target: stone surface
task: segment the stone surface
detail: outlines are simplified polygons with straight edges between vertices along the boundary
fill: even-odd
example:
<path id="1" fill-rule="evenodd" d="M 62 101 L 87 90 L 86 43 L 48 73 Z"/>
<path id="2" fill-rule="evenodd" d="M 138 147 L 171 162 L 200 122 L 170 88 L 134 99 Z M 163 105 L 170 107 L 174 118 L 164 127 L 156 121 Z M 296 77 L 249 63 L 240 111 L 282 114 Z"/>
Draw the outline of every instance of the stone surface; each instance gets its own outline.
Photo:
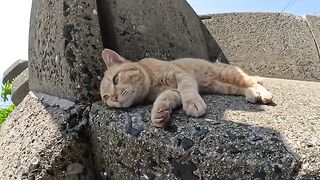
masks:
<path id="1" fill-rule="evenodd" d="M 198 57 L 208 59 L 207 47 L 201 27 L 199 18 L 190 6 L 185 0 L 161 0 L 163 1 L 151 0 L 147 1 L 143 0 L 98 0 L 99 10 L 99 15 L 104 43 L 104 46 L 115 50 L 128 59 L 135 60 L 139 60 L 145 57 L 152 57 L 169 60 L 184 57 Z"/>
<path id="2" fill-rule="evenodd" d="M 90 146 L 88 144 L 88 139 L 83 134 L 84 128 L 86 121 L 81 118 L 85 113 L 85 108 L 79 105 L 72 107 L 67 111 L 62 109 L 57 106 L 50 106 L 44 101 L 40 101 L 34 94 L 29 94 L 10 116 L 0 128 L 0 179 L 6 180 L 13 179 L 64 179 L 68 180 L 85 179 L 97 179 L 95 178 Z"/>
<path id="3" fill-rule="evenodd" d="M 235 64 L 239 66 L 247 72 L 251 74 L 258 74 L 263 76 L 272 77 L 294 79 L 320 81 L 320 61 L 318 51 L 314 39 L 304 18 L 288 14 L 274 13 L 230 13 L 226 14 L 208 15 L 212 18 L 204 18 L 202 21 L 206 26 L 212 36 L 217 42 L 227 59 L 231 64 Z"/>
<path id="4" fill-rule="evenodd" d="M 16 106 L 20 104 L 27 95 L 29 91 L 29 87 L 28 78 L 29 78 L 28 73 L 28 69 L 25 69 L 24 71 L 15 78 L 12 84 L 12 93 L 11 100 Z"/>
<path id="5" fill-rule="evenodd" d="M 172 125 L 164 129 L 159 129 L 151 126 L 149 121 L 151 106 L 144 107 L 140 106 L 129 109 L 110 109 L 99 103 L 92 104 L 89 123 L 91 127 L 91 141 L 94 150 L 97 170 L 103 179 L 221 179 L 291 179 L 297 176 L 302 179 L 320 179 L 320 138 L 319 134 L 320 126 L 319 106 L 320 98 L 318 91 L 320 83 L 272 79 L 267 79 L 265 84 L 274 94 L 276 106 L 257 105 L 248 103 L 242 97 L 215 95 L 204 96 L 208 106 L 208 112 L 206 116 L 199 118 L 187 117 L 183 111 L 174 112 Z M 140 133 L 132 133 L 136 131 Z"/>
<path id="6" fill-rule="evenodd" d="M 90 101 L 99 98 L 98 91 L 99 81 L 105 68 L 102 63 L 101 56 L 102 44 L 98 19 L 96 4 L 96 0 L 81 0 L 77 1 L 63 0 L 50 0 L 46 1 L 40 0 L 33 0 L 31 14 L 29 52 L 29 85 L 31 90 L 45 93 L 74 101 Z"/>
<path id="7" fill-rule="evenodd" d="M 314 38 L 319 55 L 320 57 L 320 16 L 316 16 L 306 15 L 305 18 L 308 25 Z M 320 61 L 319 62 L 320 64 Z"/>
<path id="8" fill-rule="evenodd" d="M 7 82 L 7 81 L 11 81 L 21 73 L 28 67 L 28 61 L 24 60 L 18 60 L 12 64 L 3 74 L 3 78 L 2 82 L 3 84 Z"/>

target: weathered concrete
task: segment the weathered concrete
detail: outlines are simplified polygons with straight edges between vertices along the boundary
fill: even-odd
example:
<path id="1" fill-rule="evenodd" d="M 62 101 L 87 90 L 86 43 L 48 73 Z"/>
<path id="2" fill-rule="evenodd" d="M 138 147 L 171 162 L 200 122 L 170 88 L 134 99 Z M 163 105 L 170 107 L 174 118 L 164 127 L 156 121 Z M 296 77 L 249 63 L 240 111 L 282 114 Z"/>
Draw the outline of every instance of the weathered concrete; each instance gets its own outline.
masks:
<path id="1" fill-rule="evenodd" d="M 92 100 L 99 97 L 98 92 L 99 79 L 105 68 L 101 60 L 101 55 L 102 45 L 96 5 L 96 0 L 82 0 L 78 1 L 56 0 L 50 0 L 46 1 L 40 0 L 33 0 L 30 27 L 29 56 L 29 83 L 30 89 L 38 92 L 42 92 L 75 101 L 79 101 Z"/>
<path id="2" fill-rule="evenodd" d="M 139 60 L 145 57 L 153 57 L 163 59 L 173 59 L 183 57 L 198 57 L 208 59 L 208 55 L 206 43 L 201 28 L 199 18 L 190 6 L 185 0 L 151 0 L 147 1 L 143 0 L 101 0 L 97 1 L 100 8 L 99 12 L 99 16 L 101 24 L 104 46 L 115 50 L 125 57 L 132 60 Z"/>
<path id="3" fill-rule="evenodd" d="M 218 43 L 227 59 L 231 64 L 235 64 L 239 66 L 249 73 L 263 75 L 261 76 L 295 79 L 320 81 L 320 61 L 318 51 L 315 42 L 308 26 L 304 18 L 288 14 L 274 13 L 229 13 L 227 14 L 220 14 L 210 15 L 210 19 L 207 18 L 201 21 L 205 24 L 211 35 Z"/>
<path id="4" fill-rule="evenodd" d="M 213 95 L 215 96 L 204 96 L 208 106 L 208 112 L 206 116 L 201 118 L 188 117 L 181 111 L 174 113 L 173 118 L 173 125 L 165 130 L 152 127 L 149 122 L 151 106 L 133 108 L 125 110 L 107 108 L 99 103 L 93 104 L 90 114 L 91 137 L 96 159 L 96 167 L 103 179 L 220 179 L 291 179 L 298 175 L 302 179 L 320 178 L 320 138 L 319 134 L 320 126 L 319 104 L 320 98 L 318 91 L 320 83 L 272 79 L 268 79 L 265 84 L 274 93 L 276 106 L 261 106 L 248 103 L 241 97 Z"/>
<path id="5" fill-rule="evenodd" d="M 3 74 L 3 80 L 2 82 L 3 84 L 9 81 L 11 81 L 21 73 L 28 67 L 28 61 L 24 60 L 18 60 L 14 62 Z"/>
<path id="6" fill-rule="evenodd" d="M 305 18 L 307 23 L 314 38 L 316 46 L 318 50 L 319 58 L 320 56 L 320 16 L 316 16 L 306 15 Z M 319 63 L 320 65 L 320 61 L 319 59 Z"/>
<path id="7" fill-rule="evenodd" d="M 12 93 L 11 100 L 16 106 L 20 104 L 27 95 L 29 92 L 29 88 L 28 77 L 29 79 L 28 73 L 28 69 L 25 69 L 24 71 L 15 78 L 12 84 Z"/>
<path id="8" fill-rule="evenodd" d="M 57 106 L 51 106 L 42 100 L 42 102 L 32 94 L 29 94 L 10 116 L 0 128 L 0 180 L 19 179 L 64 179 L 69 180 L 81 178 L 82 179 L 95 179 L 90 147 L 87 139 L 83 132 L 86 121 L 81 118 L 86 112 L 82 106 L 69 107 L 68 110 L 61 109 Z"/>

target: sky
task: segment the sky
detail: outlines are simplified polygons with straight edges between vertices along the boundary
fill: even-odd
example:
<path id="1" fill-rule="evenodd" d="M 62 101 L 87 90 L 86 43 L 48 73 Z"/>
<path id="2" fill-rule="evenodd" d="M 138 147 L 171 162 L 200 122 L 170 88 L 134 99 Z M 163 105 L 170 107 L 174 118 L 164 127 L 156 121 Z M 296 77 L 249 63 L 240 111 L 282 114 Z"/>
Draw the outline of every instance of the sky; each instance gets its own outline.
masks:
<path id="1" fill-rule="evenodd" d="M 28 60 L 27 52 L 28 54 L 28 39 L 29 23 L 31 4 L 32 0 L 2 0 L 0 7 L 0 21 L 1 25 L 0 32 L 0 77 L 2 77 L 4 71 L 14 62 L 19 59 L 23 59 Z"/>
<path id="2" fill-rule="evenodd" d="M 294 14 L 302 16 L 306 14 L 313 15 L 320 15 L 320 0 L 187 0 L 189 3 L 199 15 L 219 13 L 234 12 L 285 12 Z"/>
<path id="3" fill-rule="evenodd" d="M 1 24 L 0 33 L 0 77 L 2 77 L 3 72 L 15 61 L 19 59 L 28 59 L 28 36 L 31 4 L 32 0 L 2 0 L 0 8 L 0 20 Z M 187 0 L 194 9 L 199 15 L 208 14 L 232 12 L 286 12 L 301 16 L 305 14 L 316 15 L 320 15 L 320 0 Z"/>

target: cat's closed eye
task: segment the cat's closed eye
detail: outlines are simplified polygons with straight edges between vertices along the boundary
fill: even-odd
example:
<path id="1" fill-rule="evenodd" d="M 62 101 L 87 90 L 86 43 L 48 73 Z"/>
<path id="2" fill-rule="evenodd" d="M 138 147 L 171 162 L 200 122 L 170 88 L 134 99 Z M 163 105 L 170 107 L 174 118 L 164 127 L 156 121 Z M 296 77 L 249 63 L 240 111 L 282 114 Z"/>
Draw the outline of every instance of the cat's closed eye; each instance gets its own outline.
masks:
<path id="1" fill-rule="evenodd" d="M 119 79 L 118 75 L 115 75 L 112 80 L 113 84 L 116 85 L 118 84 Z"/>

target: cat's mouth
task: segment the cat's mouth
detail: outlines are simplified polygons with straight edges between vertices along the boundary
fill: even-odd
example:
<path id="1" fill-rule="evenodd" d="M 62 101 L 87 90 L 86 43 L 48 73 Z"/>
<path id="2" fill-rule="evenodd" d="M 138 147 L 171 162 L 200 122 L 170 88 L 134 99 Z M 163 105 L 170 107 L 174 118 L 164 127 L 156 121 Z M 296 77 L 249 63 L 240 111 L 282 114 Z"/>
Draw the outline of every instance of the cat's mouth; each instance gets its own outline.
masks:
<path id="1" fill-rule="evenodd" d="M 108 101 L 107 104 L 109 107 L 123 108 L 127 108 L 131 106 L 133 103 L 133 99 L 135 98 L 129 98 L 131 97 L 124 99 L 116 101 L 117 102 L 112 101 Z"/>

